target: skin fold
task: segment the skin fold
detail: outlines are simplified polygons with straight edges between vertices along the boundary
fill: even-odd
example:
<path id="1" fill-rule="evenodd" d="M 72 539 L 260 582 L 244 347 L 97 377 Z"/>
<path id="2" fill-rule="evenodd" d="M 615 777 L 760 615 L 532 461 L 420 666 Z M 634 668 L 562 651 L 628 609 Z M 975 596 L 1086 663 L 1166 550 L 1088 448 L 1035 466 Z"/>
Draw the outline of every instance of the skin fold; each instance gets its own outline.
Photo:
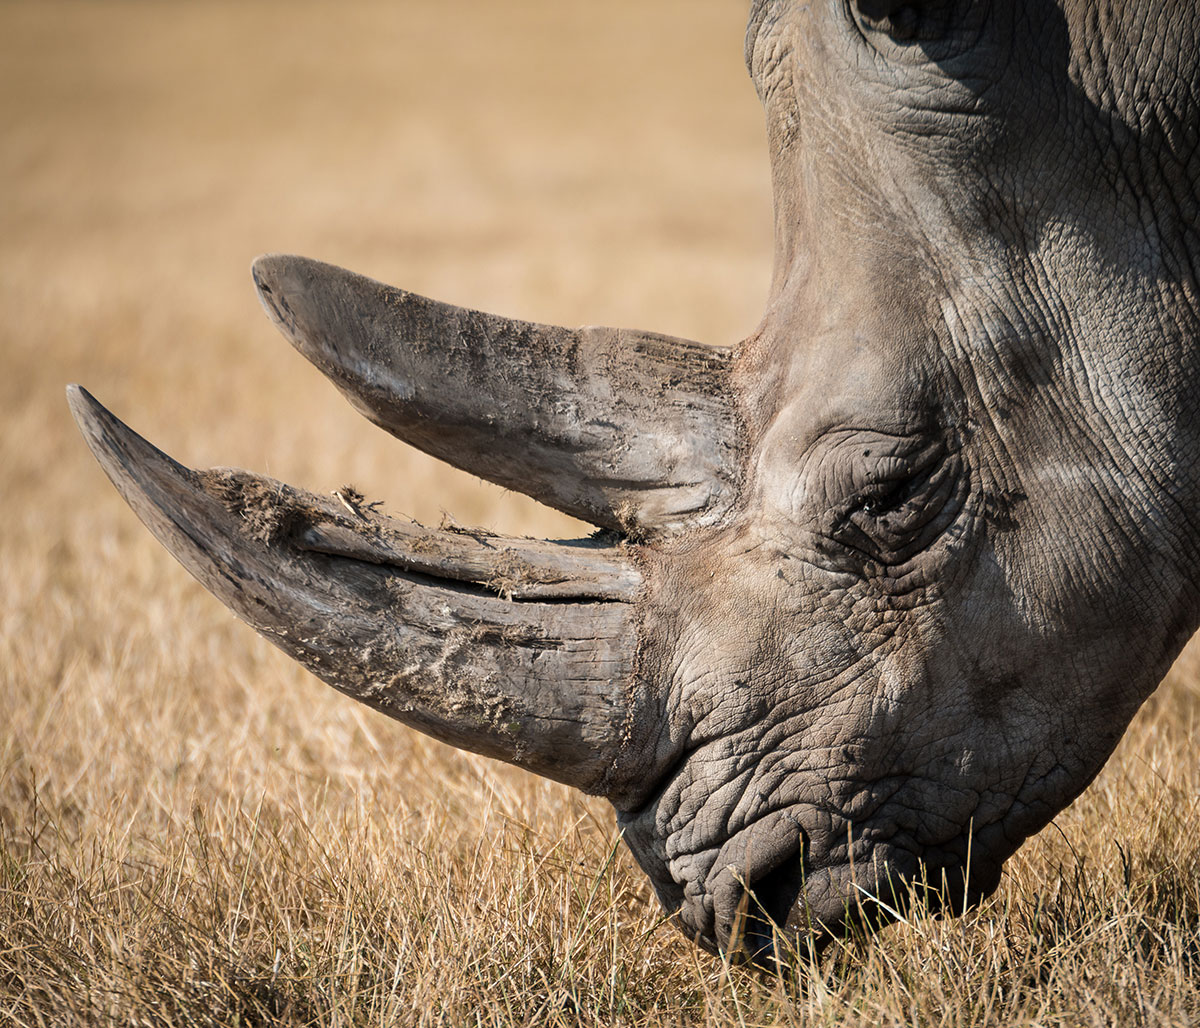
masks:
<path id="1" fill-rule="evenodd" d="M 752 337 L 726 350 L 638 332 L 529 325 L 433 302 L 306 258 L 262 257 L 254 274 L 266 310 L 287 337 L 375 424 L 449 462 L 593 522 L 603 533 L 571 545 L 430 532 L 239 472 L 192 472 L 159 453 L 79 389 L 71 404 L 94 454 L 146 524 L 224 603 L 336 688 L 428 733 L 610 798 L 625 840 L 676 923 L 703 947 L 771 965 L 781 939 L 822 941 L 857 924 L 880 925 L 911 897 L 957 912 L 995 889 L 1005 860 L 1089 784 L 1200 619 L 1197 543 L 1200 367 L 1196 358 L 1200 17 L 1190 4 L 947 0 L 757 0 L 750 12 L 745 58 L 765 110 L 775 195 L 775 268 L 765 316 Z"/>

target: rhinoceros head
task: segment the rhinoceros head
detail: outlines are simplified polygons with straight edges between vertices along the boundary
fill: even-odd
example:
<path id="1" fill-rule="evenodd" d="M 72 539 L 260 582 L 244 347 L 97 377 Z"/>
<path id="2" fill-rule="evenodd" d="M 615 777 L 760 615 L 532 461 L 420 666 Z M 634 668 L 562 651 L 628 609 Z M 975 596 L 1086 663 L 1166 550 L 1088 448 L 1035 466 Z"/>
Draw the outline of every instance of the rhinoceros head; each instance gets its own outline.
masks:
<path id="1" fill-rule="evenodd" d="M 137 436 L 80 389 L 71 394 L 78 422 L 109 475 L 153 533 L 234 612 L 338 689 L 436 737 L 609 797 L 630 848 L 679 924 L 703 946 L 769 961 L 773 929 L 820 935 L 880 916 L 915 891 L 955 910 L 994 889 L 1004 860 L 1086 786 L 1197 621 L 1197 258 L 1200 19 L 1188 4 L 989 3 L 985 0 L 759 0 L 752 11 L 745 53 L 767 115 L 776 200 L 776 265 L 767 312 L 753 337 L 728 350 L 623 330 L 552 328 L 463 311 L 304 258 L 262 257 L 253 271 L 265 307 L 286 336 L 374 422 L 429 453 L 599 526 L 592 540 L 552 543 L 425 527 L 381 515 L 349 494 L 320 497 L 241 471 L 184 469 Z"/>

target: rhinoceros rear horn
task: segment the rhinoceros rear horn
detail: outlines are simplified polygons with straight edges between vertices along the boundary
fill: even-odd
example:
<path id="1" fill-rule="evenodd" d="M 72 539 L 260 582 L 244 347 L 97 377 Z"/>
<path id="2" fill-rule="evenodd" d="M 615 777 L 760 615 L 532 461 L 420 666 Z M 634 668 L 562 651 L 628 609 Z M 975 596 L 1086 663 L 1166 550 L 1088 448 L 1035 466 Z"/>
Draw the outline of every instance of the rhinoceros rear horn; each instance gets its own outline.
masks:
<path id="1" fill-rule="evenodd" d="M 596 327 L 569 329 L 506 319 L 433 301 L 327 264 L 300 257 L 273 255 L 256 260 L 252 272 L 265 308 L 288 339 L 333 382 L 367 418 L 403 440 L 465 471 L 523 493 L 580 519 L 639 538 L 665 534 L 716 519 L 732 502 L 737 463 L 735 417 L 727 386 L 730 351 L 649 333 Z"/>

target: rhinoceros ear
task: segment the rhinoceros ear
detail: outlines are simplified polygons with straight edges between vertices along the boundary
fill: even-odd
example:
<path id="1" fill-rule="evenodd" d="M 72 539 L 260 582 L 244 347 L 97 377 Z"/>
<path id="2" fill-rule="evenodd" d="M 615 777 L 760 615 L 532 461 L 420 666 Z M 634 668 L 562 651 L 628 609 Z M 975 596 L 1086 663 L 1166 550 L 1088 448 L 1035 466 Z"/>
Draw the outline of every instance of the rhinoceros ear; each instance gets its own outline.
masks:
<path id="1" fill-rule="evenodd" d="M 732 352 L 645 332 L 598 328 L 567 329 L 512 320 L 436 302 L 323 263 L 299 257 L 273 255 L 255 261 L 253 275 L 264 306 L 283 334 L 373 422 L 421 449 L 468 472 L 526 494 L 582 520 L 644 539 L 714 520 L 731 504 L 739 465 L 734 407 L 727 385 Z"/>

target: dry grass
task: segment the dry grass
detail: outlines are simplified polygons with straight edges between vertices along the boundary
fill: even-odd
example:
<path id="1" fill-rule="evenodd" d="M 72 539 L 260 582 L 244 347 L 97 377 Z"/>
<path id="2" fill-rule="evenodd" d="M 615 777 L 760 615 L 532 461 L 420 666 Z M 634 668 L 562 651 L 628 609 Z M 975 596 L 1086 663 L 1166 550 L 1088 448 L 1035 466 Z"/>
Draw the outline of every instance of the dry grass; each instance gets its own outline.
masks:
<path id="1" fill-rule="evenodd" d="M 236 623 L 157 547 L 108 486 L 69 423 L 61 386 L 77 379 L 168 450 L 195 464 L 237 463 L 322 490 L 351 481 L 390 507 L 436 523 L 443 507 L 460 521 L 540 535 L 573 531 L 564 518 L 442 468 L 374 432 L 277 338 L 253 300 L 245 270 L 251 256 L 271 248 L 310 253 L 447 300 L 545 321 L 631 324 L 715 341 L 735 339 L 754 325 L 769 275 L 769 194 L 758 106 L 740 64 L 742 5 L 731 0 L 607 4 L 399 2 L 379 3 L 55 2 L 0 4 L 0 404 L 0 495 L 0 1024 L 989 1024 L 1186 1024 L 1200 1019 L 1200 836 L 1196 666 L 1177 668 L 1090 791 L 1013 861 L 1000 892 L 978 913 L 951 923 L 918 918 L 779 982 L 701 956 L 665 925 L 601 803 L 423 739 L 327 691 Z"/>

